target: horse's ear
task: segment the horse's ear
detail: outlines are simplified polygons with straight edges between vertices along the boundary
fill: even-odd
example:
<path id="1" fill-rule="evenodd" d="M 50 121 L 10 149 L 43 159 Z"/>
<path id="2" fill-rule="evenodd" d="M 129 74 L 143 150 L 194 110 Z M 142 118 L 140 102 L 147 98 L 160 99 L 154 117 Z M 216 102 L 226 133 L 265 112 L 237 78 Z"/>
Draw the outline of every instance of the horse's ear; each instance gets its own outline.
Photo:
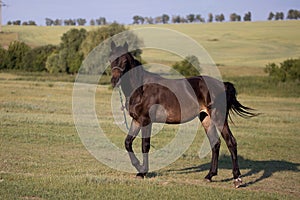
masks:
<path id="1" fill-rule="evenodd" d="M 116 45 L 114 41 L 112 41 L 111 44 L 111 50 L 114 50 L 116 47 Z"/>
<path id="2" fill-rule="evenodd" d="M 126 51 L 127 53 L 128 49 L 128 45 L 127 40 L 124 45 L 123 46 L 123 47 Z"/>

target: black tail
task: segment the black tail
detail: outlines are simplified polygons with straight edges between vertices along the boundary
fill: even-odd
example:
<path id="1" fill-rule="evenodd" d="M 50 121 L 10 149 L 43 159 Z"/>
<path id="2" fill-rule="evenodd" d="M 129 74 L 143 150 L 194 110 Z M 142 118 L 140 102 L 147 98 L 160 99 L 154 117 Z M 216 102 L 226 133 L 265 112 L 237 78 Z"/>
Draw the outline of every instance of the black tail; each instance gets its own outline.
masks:
<path id="1" fill-rule="evenodd" d="M 230 115 L 229 111 L 231 111 L 231 113 L 234 113 L 244 118 L 249 118 L 254 117 L 258 115 L 259 114 L 254 112 L 253 113 L 254 109 L 244 106 L 236 99 L 237 94 L 236 90 L 233 84 L 229 82 L 224 82 L 225 90 L 226 90 L 227 106 L 228 115 L 229 115 L 231 121 L 232 121 Z"/>

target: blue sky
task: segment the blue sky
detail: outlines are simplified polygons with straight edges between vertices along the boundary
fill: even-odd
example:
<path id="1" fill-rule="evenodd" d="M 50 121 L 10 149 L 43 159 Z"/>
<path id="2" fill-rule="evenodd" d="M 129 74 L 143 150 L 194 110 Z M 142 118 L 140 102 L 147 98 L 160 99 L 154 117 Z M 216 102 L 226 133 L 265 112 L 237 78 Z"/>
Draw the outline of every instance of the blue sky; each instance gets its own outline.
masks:
<path id="1" fill-rule="evenodd" d="M 87 21 L 101 17 L 104 17 L 111 22 L 115 21 L 126 24 L 132 23 L 132 17 L 135 15 L 148 16 L 155 17 L 164 14 L 185 16 L 192 13 L 195 14 L 200 14 L 204 17 L 207 18 L 208 13 L 218 14 L 223 13 L 227 21 L 230 14 L 234 12 L 243 16 L 246 12 L 251 11 L 253 21 L 266 20 L 270 11 L 276 12 L 281 11 L 285 13 L 290 9 L 300 9 L 300 0 L 184 0 L 101 0 L 19 0 L 1 0 L 10 6 L 2 8 L 3 16 L 3 24 L 6 24 L 10 20 L 15 20 L 19 19 L 23 21 L 33 20 L 37 22 L 38 25 L 44 25 L 46 17 L 53 19 L 85 18 Z"/>

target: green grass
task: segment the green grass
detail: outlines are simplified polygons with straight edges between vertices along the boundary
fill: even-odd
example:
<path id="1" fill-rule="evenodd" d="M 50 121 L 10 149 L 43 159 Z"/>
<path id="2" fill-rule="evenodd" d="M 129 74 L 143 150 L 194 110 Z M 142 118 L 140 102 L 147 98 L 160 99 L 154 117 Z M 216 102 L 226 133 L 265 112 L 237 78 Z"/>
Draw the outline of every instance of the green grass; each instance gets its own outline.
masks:
<path id="1" fill-rule="evenodd" d="M 177 161 L 160 170 L 151 172 L 149 177 L 144 180 L 135 180 L 133 174 L 113 170 L 96 160 L 84 147 L 76 131 L 72 117 L 72 92 L 73 86 L 72 82 L 29 80 L 18 79 L 22 75 L 2 74 L 0 76 L 0 142 L 1 146 L 0 157 L 0 193 L 1 199 L 135 199 L 139 198 L 148 199 L 242 199 L 298 199 L 300 195 L 299 161 L 299 153 L 300 101 L 298 96 L 281 97 L 274 92 L 266 95 L 263 88 L 256 86 L 261 92 L 253 95 L 251 91 L 246 90 L 240 93 L 239 98 L 243 104 L 255 108 L 262 113 L 259 117 L 247 120 L 234 117 L 235 125 L 230 125 L 238 143 L 240 164 L 245 186 L 237 190 L 233 188 L 230 157 L 224 142 L 222 142 L 219 171 L 219 175 L 215 177 L 214 182 L 208 183 L 203 180 L 209 168 L 210 155 L 202 159 L 198 159 L 198 152 L 205 133 L 200 128 L 192 145 Z M 113 123 L 110 105 L 111 91 L 108 86 L 99 86 L 97 90 L 96 101 L 97 112 L 100 122 L 109 133 L 109 138 L 122 148 L 125 135 Z M 157 135 L 152 139 L 153 151 L 175 134 L 174 126 L 165 126 L 162 132 Z M 241 86 L 242 80 L 235 80 L 237 88 L 241 89 L 248 85 Z M 135 148 L 140 149 L 140 140 L 136 139 Z"/>
<path id="2" fill-rule="evenodd" d="M 249 94 L 253 96 L 260 96 L 271 97 L 269 96 L 278 97 L 300 97 L 300 83 L 298 82 L 279 82 L 275 81 L 269 77 L 261 76 L 255 76 L 251 75 L 253 76 L 243 76 L 237 77 L 239 76 L 231 77 L 223 76 L 223 80 L 225 81 L 229 81 L 235 84 L 239 94 Z"/>
<path id="3" fill-rule="evenodd" d="M 292 20 L 290 21 L 249 22 L 221 23 L 191 24 L 177 24 L 157 25 L 129 26 L 130 29 L 149 27 L 155 27 L 166 28 L 178 31 L 189 36 L 203 46 L 212 57 L 217 64 L 226 66 L 253 67 L 263 67 L 270 62 L 281 62 L 289 58 L 297 58 L 300 54 L 300 20 Z M 61 35 L 73 27 L 52 27 L 12 26 L 4 26 L 2 30 L 6 33 L 17 33 L 19 40 L 23 41 L 33 46 L 37 46 L 49 44 L 59 44 Z M 142 56 L 149 62 L 169 63 L 173 63 L 178 57 L 159 51 L 149 51 Z M 96 27 L 82 27 L 88 30 L 98 28 Z"/>
<path id="4" fill-rule="evenodd" d="M 204 131 L 200 127 L 192 145 L 177 161 L 162 169 L 153 172 L 144 180 L 136 180 L 133 174 L 113 170 L 95 159 L 83 145 L 77 133 L 72 116 L 72 92 L 75 76 L 65 75 L 50 75 L 46 73 L 0 72 L 0 199 L 173 199 L 299 199 L 300 195 L 300 151 L 299 147 L 300 107 L 300 98 L 299 83 L 275 83 L 269 80 L 262 68 L 269 62 L 279 62 L 291 57 L 299 57 L 299 41 L 300 21 L 280 22 L 230 23 L 164 25 L 157 26 L 174 29 L 189 35 L 205 47 L 219 66 L 223 79 L 234 83 L 238 91 L 238 99 L 244 104 L 255 109 L 262 114 L 258 117 L 247 120 L 234 117 L 235 125 L 231 124 L 231 128 L 237 140 L 240 165 L 245 188 L 233 189 L 230 157 L 224 141 L 222 141 L 219 172 L 212 183 L 208 183 L 203 180 L 209 169 L 210 155 L 200 160 L 197 153 L 205 136 Z M 72 27 L 21 27 L 3 26 L 3 32 L 17 34 L 19 39 L 34 46 L 59 43 L 61 35 Z M 111 90 L 108 85 L 97 87 L 96 105 L 99 122 L 115 145 L 124 148 L 124 133 L 114 124 L 110 106 Z M 156 62 L 169 65 L 181 58 L 171 54 L 150 50 L 144 52 L 143 57 L 150 62 Z M 172 139 L 176 130 L 176 126 L 164 126 L 163 131 L 152 138 L 153 152 Z M 140 139 L 135 139 L 134 148 L 140 151 Z M 102 76 L 101 83 L 109 83 L 109 77 Z M 130 26 L 130 28 L 138 28 L 141 26 Z"/>

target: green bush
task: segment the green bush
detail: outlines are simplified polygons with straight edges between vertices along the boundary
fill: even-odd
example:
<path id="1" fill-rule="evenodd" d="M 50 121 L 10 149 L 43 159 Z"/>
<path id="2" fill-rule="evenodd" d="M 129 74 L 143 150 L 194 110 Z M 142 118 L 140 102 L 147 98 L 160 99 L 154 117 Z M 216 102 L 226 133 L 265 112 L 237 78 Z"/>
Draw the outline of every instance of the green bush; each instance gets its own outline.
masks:
<path id="1" fill-rule="evenodd" d="M 174 69 L 182 75 L 186 77 L 197 76 L 199 76 L 201 72 L 200 63 L 197 57 L 192 55 L 193 56 L 188 56 L 183 60 L 179 62 L 177 62 L 173 65 L 172 66 Z"/>
<path id="2" fill-rule="evenodd" d="M 46 68 L 49 73 L 53 74 L 60 73 L 64 72 L 64 69 L 59 68 L 59 56 L 58 52 L 54 52 L 50 55 L 49 55 L 47 59 L 45 68 Z"/>
<path id="3" fill-rule="evenodd" d="M 42 71 L 46 71 L 46 63 L 48 56 L 52 54 L 57 48 L 56 46 L 52 45 L 47 45 L 45 46 L 37 47 L 29 51 L 25 56 L 23 62 L 23 69 L 26 71 L 36 71 L 34 72 Z"/>
<path id="4" fill-rule="evenodd" d="M 77 73 L 79 69 L 84 58 L 84 56 L 80 51 L 80 47 L 85 38 L 86 38 L 87 32 L 85 29 L 79 29 L 81 30 L 75 29 L 71 29 L 71 30 L 64 34 L 63 35 L 61 39 L 62 40 L 60 46 L 60 55 L 59 59 L 64 59 L 60 61 L 59 65 L 60 64 L 59 68 L 64 68 L 65 66 L 65 72 L 70 73 Z"/>
<path id="5" fill-rule="evenodd" d="M 88 32 L 84 29 L 76 29 L 74 28 L 63 34 L 60 45 L 58 47 L 51 45 L 42 46 L 31 49 L 25 42 L 15 41 L 10 44 L 8 50 L 6 50 L 0 47 L 0 69 L 16 70 L 31 71 L 29 72 L 47 71 L 50 73 L 64 73 L 73 74 L 77 73 L 85 57 L 97 46 L 106 39 L 114 35 L 127 30 L 124 26 L 113 22 L 113 24 L 99 28 L 99 29 Z M 132 49 L 140 47 L 141 42 L 138 37 L 130 32 L 129 31 L 126 38 Z M 140 57 L 141 51 L 138 50 L 133 52 L 136 57 Z M 107 53 L 111 50 L 107 47 Z M 99 55 L 97 55 L 97 59 L 99 59 Z M 105 62 L 104 58 L 102 62 Z"/>
<path id="6" fill-rule="evenodd" d="M 276 81 L 286 82 L 287 81 L 300 81 L 300 58 L 296 59 L 291 59 L 285 60 L 282 64 L 281 62 L 279 67 L 276 63 L 271 63 L 267 65 L 266 64 L 265 72 L 269 74 L 269 76 L 275 80 Z"/>
<path id="7" fill-rule="evenodd" d="M 15 42 L 11 42 L 7 51 L 6 54 L 3 65 L 4 70 L 5 69 L 10 69 L 19 70 L 23 68 L 24 64 L 24 59 L 26 55 L 31 49 L 28 45 L 23 42 L 17 41 L 13 41 Z"/>
<path id="8" fill-rule="evenodd" d="M 80 49 L 84 56 L 85 57 L 97 46 L 102 42 L 110 37 L 114 35 L 122 32 L 127 30 L 124 25 L 116 24 L 118 23 L 114 23 L 108 26 L 103 26 L 95 30 L 89 31 L 87 34 L 87 36 L 82 43 Z"/>
<path id="9" fill-rule="evenodd" d="M 0 70 L 3 69 L 7 68 L 5 66 L 5 62 L 7 61 L 5 61 L 7 56 L 7 52 L 1 45 L 0 48 Z"/>

